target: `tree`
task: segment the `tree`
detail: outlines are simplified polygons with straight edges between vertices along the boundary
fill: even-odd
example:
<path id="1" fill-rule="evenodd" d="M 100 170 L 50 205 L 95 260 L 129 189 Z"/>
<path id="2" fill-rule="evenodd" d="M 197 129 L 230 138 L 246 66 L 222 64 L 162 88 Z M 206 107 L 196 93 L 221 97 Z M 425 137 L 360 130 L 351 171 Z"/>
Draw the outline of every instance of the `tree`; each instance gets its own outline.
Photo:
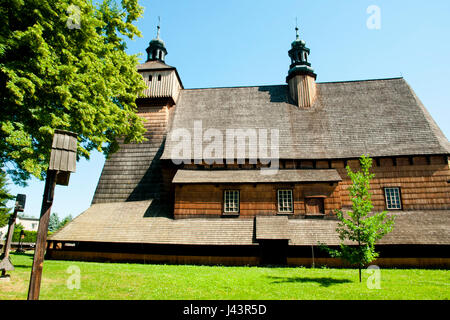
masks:
<path id="1" fill-rule="evenodd" d="M 372 165 L 372 159 L 364 155 L 360 158 L 361 170 L 354 173 L 348 165 L 346 168 L 347 172 L 353 184 L 349 187 L 349 193 L 352 203 L 352 210 L 345 214 L 340 210 L 336 210 L 337 217 L 339 221 L 338 226 L 336 230 L 339 235 L 341 242 L 339 249 L 331 249 L 323 245 L 320 246 L 327 251 L 333 257 L 341 258 L 353 265 L 357 265 L 359 270 L 359 279 L 361 283 L 361 270 L 363 266 L 371 262 L 377 258 L 378 254 L 375 250 L 375 243 L 393 229 L 394 221 L 395 216 L 387 217 L 387 211 L 375 214 L 371 214 L 373 207 L 371 200 L 370 185 L 370 180 L 375 176 L 369 172 Z M 353 241 L 357 246 L 343 244 L 347 240 Z"/>
<path id="2" fill-rule="evenodd" d="M 57 230 L 61 229 L 62 228 L 68 223 L 71 221 L 72 221 L 72 217 L 73 216 L 69 215 L 67 216 L 62 220 L 61 221 L 58 226 Z"/>
<path id="3" fill-rule="evenodd" d="M 54 232 L 62 228 L 63 227 L 72 220 L 72 216 L 70 215 L 66 216 L 65 218 L 61 220 L 56 212 L 53 212 L 50 216 L 49 225 L 48 229 L 50 232 Z"/>
<path id="4" fill-rule="evenodd" d="M 7 189 L 7 178 L 5 173 L 1 171 L 0 172 L 0 228 L 8 224 L 10 213 L 10 208 L 7 207 L 7 203 L 10 199 L 11 200 L 15 198 L 11 195 Z"/>
<path id="5" fill-rule="evenodd" d="M 143 9 L 136 0 L 103 0 L 99 1 L 81 0 L 0 0 L 0 115 L 0 168 L 4 168 L 14 183 L 24 185 L 32 175 L 43 180 L 48 163 L 52 138 L 55 129 L 69 130 L 78 133 L 77 160 L 81 157 L 89 158 L 91 151 L 95 149 L 107 155 L 117 150 L 119 140 L 130 142 L 142 142 L 144 130 L 143 121 L 136 113 L 135 99 L 145 87 L 143 80 L 136 70 L 137 56 L 126 54 L 125 39 L 142 35 L 133 23 L 142 15 Z"/>
<path id="6" fill-rule="evenodd" d="M 49 220 L 48 230 L 51 232 L 55 232 L 58 228 L 60 224 L 60 221 L 57 213 L 53 212 L 54 213 L 51 213 Z"/>

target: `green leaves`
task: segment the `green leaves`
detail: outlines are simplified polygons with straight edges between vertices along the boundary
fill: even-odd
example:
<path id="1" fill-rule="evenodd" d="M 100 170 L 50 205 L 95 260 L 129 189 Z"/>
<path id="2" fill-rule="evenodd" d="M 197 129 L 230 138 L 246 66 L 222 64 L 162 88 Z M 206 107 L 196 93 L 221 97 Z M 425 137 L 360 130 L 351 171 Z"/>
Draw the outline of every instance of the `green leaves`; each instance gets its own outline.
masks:
<path id="1" fill-rule="evenodd" d="M 349 193 L 352 203 L 352 210 L 345 213 L 340 210 L 336 210 L 336 214 L 339 221 L 337 229 L 341 242 L 339 250 L 334 250 L 322 245 L 320 246 L 329 253 L 333 257 L 341 258 L 355 265 L 362 266 L 371 262 L 377 258 L 378 254 L 375 250 L 375 243 L 385 235 L 392 231 L 395 217 L 387 217 L 387 210 L 380 213 L 372 213 L 373 206 L 371 200 L 370 181 L 375 176 L 369 172 L 372 165 L 372 159 L 364 154 L 360 159 L 361 169 L 354 173 L 348 165 L 346 169 L 348 174 L 353 183 L 349 188 Z M 353 245 L 344 244 L 345 241 L 352 241 Z"/>
<path id="2" fill-rule="evenodd" d="M 32 175 L 42 178 L 47 167 L 51 142 L 54 129 L 64 129 L 78 133 L 78 157 L 88 157 L 94 148 L 107 154 L 117 149 L 118 139 L 123 139 L 128 142 L 142 142 L 144 130 L 142 121 L 136 114 L 135 98 L 146 86 L 137 71 L 138 57 L 125 54 L 125 39 L 140 35 L 140 31 L 132 24 L 143 14 L 137 0 L 107 1 L 95 5 L 89 0 L 30 0 L 26 2 L 15 0 L 0 0 L 0 83 L 0 167 L 8 166 L 8 172 L 15 183 L 22 183 Z M 68 28 L 67 23 L 75 11 L 79 12 L 79 28 Z M 77 10 L 68 10 L 72 4 Z"/>
<path id="3" fill-rule="evenodd" d="M 10 200 L 14 199 L 14 198 L 9 192 L 7 189 L 7 180 L 6 175 L 4 172 L 0 171 L 0 228 L 8 224 L 9 217 L 10 213 L 10 208 L 7 207 L 7 202 Z"/>

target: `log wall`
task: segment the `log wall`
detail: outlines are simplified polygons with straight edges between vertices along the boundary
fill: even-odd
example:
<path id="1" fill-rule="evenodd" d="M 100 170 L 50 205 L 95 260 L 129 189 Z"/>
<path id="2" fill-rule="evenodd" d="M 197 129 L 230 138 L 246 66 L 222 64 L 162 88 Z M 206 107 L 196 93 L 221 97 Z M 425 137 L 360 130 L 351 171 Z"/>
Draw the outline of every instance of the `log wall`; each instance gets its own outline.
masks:
<path id="1" fill-rule="evenodd" d="M 163 150 L 163 145 L 166 134 L 168 122 L 173 109 L 172 104 L 169 99 L 154 99 L 150 101 L 147 99 L 142 99 L 137 101 L 139 116 L 145 120 L 144 126 L 147 132 L 144 135 L 147 140 L 142 143 L 130 143 L 128 144 L 120 143 L 120 149 L 115 153 L 111 154 L 105 163 L 93 199 L 92 203 L 103 203 L 123 201 L 133 201 L 151 199 L 159 199 L 161 196 L 161 191 L 163 183 L 161 175 L 160 157 Z"/>
<path id="2" fill-rule="evenodd" d="M 421 157 L 385 159 L 380 159 L 379 166 L 376 166 L 376 161 L 374 161 L 374 166 L 371 171 L 375 174 L 375 178 L 371 182 L 372 200 L 375 211 L 386 210 L 384 190 L 385 187 L 399 187 L 401 191 L 402 210 L 434 210 L 450 209 L 450 175 L 449 164 L 444 161 L 444 157 L 438 156 L 427 157 Z M 341 183 L 342 188 L 341 197 L 343 207 L 351 207 L 351 202 L 349 199 L 348 191 L 351 181 L 348 177 L 345 169 L 340 167 L 336 167 L 343 180 Z M 359 167 L 358 161 L 349 162 L 348 164 L 356 171 Z"/>
<path id="3" fill-rule="evenodd" d="M 100 251 L 69 249 L 65 249 L 60 245 L 56 245 L 51 248 L 47 248 L 46 259 L 55 260 L 93 261 L 102 262 L 118 262 L 180 264 L 209 265 L 227 265 L 231 266 L 248 265 L 256 266 L 262 264 L 262 259 L 260 255 L 256 254 L 252 254 L 242 255 L 242 250 L 238 245 L 235 249 L 235 255 L 217 255 L 221 248 L 217 248 L 213 254 L 206 251 L 201 254 L 201 248 L 199 248 L 197 254 L 191 250 L 182 250 L 177 253 L 168 253 L 168 254 L 145 252 L 122 252 Z M 450 266 L 450 259 L 445 253 L 441 257 L 429 256 L 404 256 L 401 245 L 400 247 L 393 245 L 391 247 L 394 252 L 385 257 L 380 257 L 370 264 L 383 268 L 439 268 L 448 269 Z M 337 258 L 318 257 L 314 258 L 300 254 L 295 256 L 287 255 L 286 260 L 286 266 L 322 267 L 323 266 L 335 268 L 347 268 L 351 267 L 347 262 Z M 428 248 L 422 248 L 421 252 L 426 251 Z M 431 245 L 430 250 L 434 250 Z"/>
<path id="4" fill-rule="evenodd" d="M 221 216 L 223 211 L 223 194 L 225 190 L 240 190 L 240 210 L 239 215 L 242 217 L 253 217 L 257 215 L 273 215 L 278 213 L 277 189 L 293 189 L 294 211 L 291 216 L 302 216 L 306 215 L 305 202 L 305 197 L 311 197 L 315 196 L 324 198 L 324 207 L 326 215 L 332 215 L 334 209 L 340 208 L 340 187 L 335 183 L 312 184 L 245 184 L 235 185 L 231 184 L 223 185 L 205 184 L 177 185 L 175 188 L 175 199 L 174 218 L 205 217 L 214 217 Z"/>
<path id="5" fill-rule="evenodd" d="M 240 217 L 253 217 L 257 215 L 278 215 L 277 204 L 277 189 L 283 189 L 288 188 L 293 190 L 294 204 L 293 217 L 305 217 L 305 197 L 324 196 L 325 216 L 332 216 L 334 209 L 350 208 L 352 204 L 349 197 L 348 189 L 351 183 L 344 166 L 349 165 L 353 171 L 359 170 L 359 159 L 346 160 L 282 162 L 283 168 L 301 168 L 306 166 L 316 168 L 335 168 L 344 180 L 337 185 L 328 183 L 304 184 L 233 184 L 226 185 L 202 184 L 187 184 L 175 186 L 174 218 L 203 217 L 215 217 L 223 215 L 223 190 L 240 190 Z M 426 157 L 419 156 L 415 157 L 382 158 L 374 160 L 372 170 L 376 177 L 371 181 L 372 200 L 375 211 L 387 210 L 384 192 L 384 187 L 399 187 L 401 192 L 402 210 L 409 210 L 450 209 L 450 175 L 449 164 L 444 156 L 436 156 Z"/>

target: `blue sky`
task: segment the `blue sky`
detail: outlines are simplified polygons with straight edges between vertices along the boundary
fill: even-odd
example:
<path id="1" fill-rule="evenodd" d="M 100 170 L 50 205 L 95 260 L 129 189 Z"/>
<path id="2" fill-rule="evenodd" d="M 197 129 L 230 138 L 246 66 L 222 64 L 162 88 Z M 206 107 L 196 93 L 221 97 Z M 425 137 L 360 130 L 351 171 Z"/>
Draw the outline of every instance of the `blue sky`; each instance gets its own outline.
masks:
<path id="1" fill-rule="evenodd" d="M 301 36 L 311 50 L 310 60 L 320 82 L 385 78 L 403 76 L 415 91 L 446 136 L 450 138 L 450 43 L 448 39 L 450 32 L 450 0 L 421 1 L 355 0 L 338 1 L 326 0 L 307 1 L 232 0 L 221 1 L 215 0 L 166 0 L 139 1 L 145 8 L 144 16 L 136 23 L 144 36 L 128 42 L 128 54 L 142 53 L 141 62 L 145 58 L 144 54 L 150 40 L 156 36 L 156 23 L 161 15 L 161 38 L 165 41 L 168 52 L 166 63 L 177 68 L 185 88 L 195 88 L 284 84 L 290 62 L 287 52 L 295 36 L 295 20 L 297 16 Z M 53 210 L 63 217 L 70 214 L 76 216 L 89 207 L 105 160 L 101 154 L 94 152 L 90 161 L 82 160 L 77 165 L 77 172 L 72 174 L 69 187 L 57 186 Z M 40 211 L 44 183 L 33 179 L 25 189 L 9 185 L 12 194 L 25 193 L 27 197 L 26 214 L 38 217 Z M 372 14 L 367 14 L 367 7 L 377 5 L 381 11 L 381 26 L 379 30 L 367 28 L 366 22 Z"/>

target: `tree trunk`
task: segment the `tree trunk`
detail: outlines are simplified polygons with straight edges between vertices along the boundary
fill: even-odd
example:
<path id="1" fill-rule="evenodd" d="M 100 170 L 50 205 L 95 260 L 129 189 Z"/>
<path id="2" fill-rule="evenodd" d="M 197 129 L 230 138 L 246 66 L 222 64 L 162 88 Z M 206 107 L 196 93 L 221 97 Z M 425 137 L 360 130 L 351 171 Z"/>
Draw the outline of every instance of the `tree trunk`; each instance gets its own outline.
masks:
<path id="1" fill-rule="evenodd" d="M 360 284 L 362 282 L 361 271 L 361 265 L 359 265 L 359 278 Z"/>

